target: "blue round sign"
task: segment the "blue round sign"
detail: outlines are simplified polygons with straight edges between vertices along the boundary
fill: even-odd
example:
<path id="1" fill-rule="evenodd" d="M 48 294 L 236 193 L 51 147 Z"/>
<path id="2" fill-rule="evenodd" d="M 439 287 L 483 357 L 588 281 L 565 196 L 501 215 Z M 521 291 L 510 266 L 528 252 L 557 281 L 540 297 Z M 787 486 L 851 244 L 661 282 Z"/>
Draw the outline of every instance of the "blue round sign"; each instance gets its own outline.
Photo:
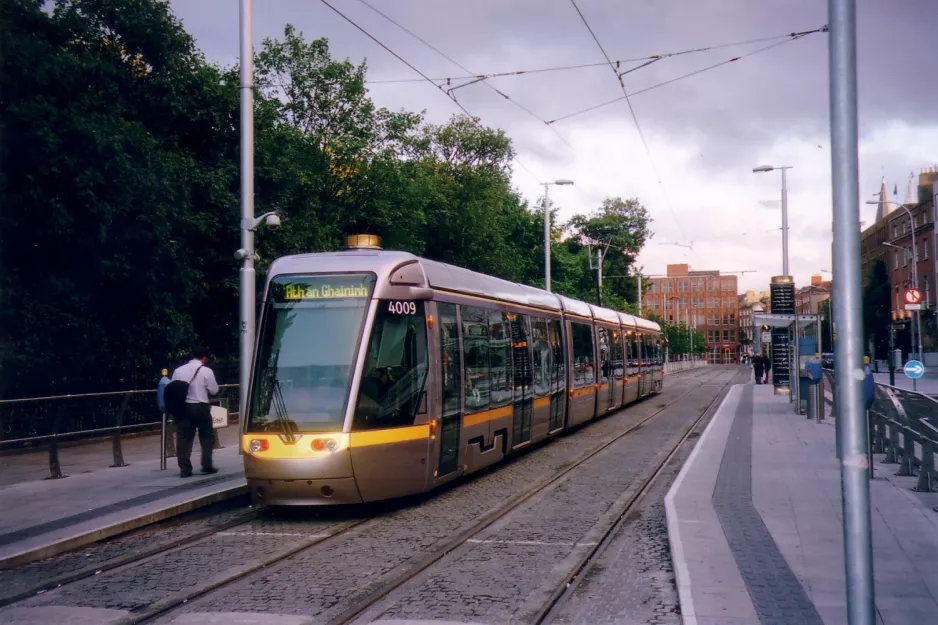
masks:
<path id="1" fill-rule="evenodd" d="M 914 379 L 920 378 L 924 375 L 925 369 L 924 365 L 920 361 L 914 360 L 909 360 L 904 367 L 904 372 L 909 378 Z"/>

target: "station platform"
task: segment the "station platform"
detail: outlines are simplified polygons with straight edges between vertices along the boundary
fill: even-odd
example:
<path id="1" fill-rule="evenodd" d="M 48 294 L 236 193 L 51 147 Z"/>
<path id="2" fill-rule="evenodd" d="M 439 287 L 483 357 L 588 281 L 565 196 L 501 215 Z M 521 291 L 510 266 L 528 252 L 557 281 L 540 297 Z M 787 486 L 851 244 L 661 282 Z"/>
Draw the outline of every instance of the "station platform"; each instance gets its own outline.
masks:
<path id="1" fill-rule="evenodd" d="M 48 457 L 45 451 L 3 455 L 0 459 L 0 471 L 4 477 L 0 487 L 0 570 L 43 559 L 248 492 L 241 458 L 238 452 L 238 426 L 234 425 L 218 430 L 221 447 L 213 452 L 213 461 L 219 471 L 211 476 L 199 473 L 200 447 L 197 439 L 191 456 L 196 470 L 191 478 L 181 478 L 175 457 L 168 458 L 166 470 L 160 470 L 158 435 L 126 439 L 124 453 L 126 466 L 111 468 L 111 440 L 60 449 L 60 457 L 64 478 L 49 479 Z"/>
<path id="2" fill-rule="evenodd" d="M 794 413 L 787 395 L 773 395 L 772 386 L 748 384 L 732 387 L 676 479 L 665 500 L 668 530 L 684 625 L 847 624 L 840 468 L 836 455 L 835 426 L 830 414 L 820 423 Z M 938 494 L 912 492 L 916 477 L 895 477 L 896 465 L 882 464 L 883 456 L 876 456 L 870 485 L 876 619 L 884 625 L 938 623 L 938 512 L 934 512 Z"/>

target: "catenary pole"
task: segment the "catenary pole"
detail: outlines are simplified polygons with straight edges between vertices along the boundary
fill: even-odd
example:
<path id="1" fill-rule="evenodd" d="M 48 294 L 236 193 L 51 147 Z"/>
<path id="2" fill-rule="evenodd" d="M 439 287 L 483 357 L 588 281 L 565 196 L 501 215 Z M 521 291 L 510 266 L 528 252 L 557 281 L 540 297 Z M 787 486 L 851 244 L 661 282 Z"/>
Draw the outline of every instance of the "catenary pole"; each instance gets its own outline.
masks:
<path id="1" fill-rule="evenodd" d="M 867 457 L 867 432 L 863 397 L 861 291 L 860 283 L 857 88 L 856 43 L 856 0 L 828 0 L 830 33 L 829 48 L 830 109 L 833 207 L 834 282 L 836 315 L 841 326 L 841 340 L 835 345 L 837 366 L 835 370 L 843 445 L 841 464 L 843 501 L 843 523 L 848 621 L 851 625 L 874 625 L 874 597 L 871 538 L 869 476 L 871 470 Z"/>
<path id="2" fill-rule="evenodd" d="M 245 423 L 247 394 L 250 384 L 251 363 L 253 356 L 255 321 L 255 291 L 254 236 L 251 223 L 254 217 L 254 135 L 253 112 L 253 56 L 252 33 L 252 0 L 240 0 L 240 102 L 241 164 L 241 247 L 245 252 L 239 274 L 240 344 L 239 373 L 239 411 L 241 423 Z"/>

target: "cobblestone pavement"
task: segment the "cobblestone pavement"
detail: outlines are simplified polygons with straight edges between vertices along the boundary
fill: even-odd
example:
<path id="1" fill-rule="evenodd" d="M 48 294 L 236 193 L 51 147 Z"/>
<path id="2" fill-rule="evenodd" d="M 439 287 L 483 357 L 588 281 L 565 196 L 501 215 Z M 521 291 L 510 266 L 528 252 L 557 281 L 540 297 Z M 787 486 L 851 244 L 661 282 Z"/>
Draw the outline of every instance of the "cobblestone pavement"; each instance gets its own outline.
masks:
<path id="1" fill-rule="evenodd" d="M 102 567 L 115 560 L 150 550 L 161 545 L 168 545 L 194 534 L 250 518 L 256 512 L 247 505 L 248 498 L 234 499 L 173 518 L 100 543 L 89 545 L 81 549 L 12 569 L 0 571 L 0 601 L 4 601 L 65 575 L 74 574 L 90 567 Z"/>
<path id="2" fill-rule="evenodd" d="M 567 582 L 577 564 L 601 538 L 612 517 L 625 503 L 623 494 L 640 488 L 653 466 L 657 466 L 700 414 L 704 411 L 722 388 L 717 386 L 698 387 L 638 430 L 614 444 L 573 471 L 562 481 L 534 498 L 397 592 L 378 610 L 367 613 L 365 621 L 375 618 L 499 623 L 512 622 L 529 622 L 537 615 L 552 592 Z M 649 558 L 669 559 L 666 542 L 663 551 L 651 545 Z M 735 372 L 724 368 L 721 382 L 728 382 Z"/>
<path id="3" fill-rule="evenodd" d="M 359 602 L 381 583 L 394 578 L 414 560 L 431 552 L 482 515 L 569 465 L 585 453 L 631 427 L 695 385 L 725 381 L 729 369 L 713 367 L 667 379 L 682 381 L 667 385 L 663 393 L 530 451 L 419 502 L 396 506 L 365 523 L 202 598 L 194 600 L 157 622 L 169 622 L 183 612 L 255 612 L 330 617 Z M 220 578 L 256 559 L 275 557 L 332 528 L 340 521 L 310 514 L 310 518 L 260 518 L 200 541 L 29 599 L 16 606 L 49 605 L 133 609 L 154 604 L 209 578 Z M 25 587 L 46 576 L 55 576 L 154 543 L 143 533 L 4 573 L 0 581 Z M 506 528 L 510 535 L 527 536 L 524 540 L 557 541 L 564 532 L 581 531 L 586 527 L 573 510 L 555 510 L 548 526 L 537 532 Z M 604 491 L 628 483 L 600 475 L 585 480 L 580 487 L 593 491 L 590 514 L 609 506 L 616 496 Z M 505 544 L 502 551 L 480 552 L 484 557 L 526 558 L 531 545 Z M 616 462 L 626 467 L 635 464 L 625 453 L 610 465 L 594 465 L 594 470 L 613 474 L 621 468 L 609 469 Z M 529 572 L 511 581 L 522 589 L 537 583 L 539 574 Z M 168 542 L 185 529 L 180 527 L 159 537 Z M 572 502 L 570 492 L 557 488 L 553 495 Z M 636 432 L 656 432 L 657 418 Z M 484 592 L 468 601 L 484 602 Z"/>
<path id="4" fill-rule="evenodd" d="M 638 423 L 687 390 L 667 386 L 665 392 L 541 447 L 432 497 L 421 505 L 403 509 L 352 530 L 320 549 L 310 550 L 270 569 L 265 575 L 242 582 L 187 605 L 184 612 L 261 612 L 312 616 L 317 622 L 329 619 L 359 603 L 384 582 L 393 578 L 412 561 L 435 551 L 441 543 L 474 524 L 477 518 L 501 505 L 510 497 L 527 491 L 533 485 L 568 466 L 578 457 Z M 682 377 L 687 385 L 720 378 L 719 370 L 704 370 Z M 168 615 L 161 623 L 170 623 L 175 615 Z"/>
<path id="5" fill-rule="evenodd" d="M 551 623 L 558 625 L 589 623 L 594 624 L 617 623 L 642 623 L 650 625 L 681 625 L 679 604 L 671 558 L 663 499 L 690 451 L 686 445 L 668 465 L 645 496 L 637 509 L 630 512 L 616 536 L 583 577 L 569 596 L 553 613 Z M 695 430 L 695 434 L 705 427 L 703 423 Z"/>

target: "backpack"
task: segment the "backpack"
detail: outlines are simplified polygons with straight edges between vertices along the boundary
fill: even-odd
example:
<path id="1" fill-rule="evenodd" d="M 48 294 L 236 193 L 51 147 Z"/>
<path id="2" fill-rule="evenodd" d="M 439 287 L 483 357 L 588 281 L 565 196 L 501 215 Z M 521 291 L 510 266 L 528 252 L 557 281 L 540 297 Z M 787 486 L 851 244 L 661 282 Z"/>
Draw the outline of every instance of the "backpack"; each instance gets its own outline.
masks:
<path id="1" fill-rule="evenodd" d="M 204 365 L 202 365 L 195 372 L 189 382 L 181 380 L 172 380 L 166 387 L 164 391 L 164 402 L 167 414 L 173 415 L 177 420 L 185 417 L 185 402 L 191 382 L 194 380 L 199 371 Z"/>

